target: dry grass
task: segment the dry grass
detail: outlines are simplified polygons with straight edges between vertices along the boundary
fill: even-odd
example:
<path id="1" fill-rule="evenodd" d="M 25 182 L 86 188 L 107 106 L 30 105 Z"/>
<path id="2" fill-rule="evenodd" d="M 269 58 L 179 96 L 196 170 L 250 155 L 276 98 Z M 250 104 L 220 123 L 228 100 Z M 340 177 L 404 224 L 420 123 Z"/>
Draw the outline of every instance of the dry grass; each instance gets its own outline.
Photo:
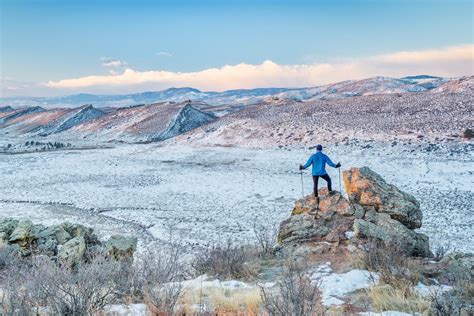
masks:
<path id="1" fill-rule="evenodd" d="M 196 306 L 203 305 L 201 312 L 210 312 L 214 315 L 259 315 L 259 311 L 261 303 L 260 289 L 258 288 L 232 289 L 234 290 L 212 287 L 200 289 L 185 289 L 177 304 L 186 307 L 180 311 L 184 314 L 194 314 L 201 311 L 192 310 L 189 306 Z"/>
<path id="2" fill-rule="evenodd" d="M 388 311 L 393 310 L 410 313 L 423 313 L 429 310 L 431 302 L 428 300 L 420 296 L 414 291 L 410 285 L 405 284 L 404 286 L 395 287 L 391 285 L 376 285 L 367 290 L 367 295 L 370 299 L 372 303 L 372 308 L 377 311 Z"/>

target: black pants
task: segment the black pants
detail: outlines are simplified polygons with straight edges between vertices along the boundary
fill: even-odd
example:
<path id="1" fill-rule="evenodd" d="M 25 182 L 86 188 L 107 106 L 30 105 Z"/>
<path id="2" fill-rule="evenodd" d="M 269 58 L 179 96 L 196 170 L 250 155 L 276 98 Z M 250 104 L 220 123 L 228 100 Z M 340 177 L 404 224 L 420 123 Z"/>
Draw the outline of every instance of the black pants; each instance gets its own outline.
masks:
<path id="1" fill-rule="evenodd" d="M 328 174 L 324 174 L 326 175 L 318 176 L 313 176 L 314 189 L 314 193 L 315 197 L 318 197 L 318 184 L 319 176 L 327 182 L 327 186 L 329 191 L 332 191 L 332 183 L 330 178 Z"/>

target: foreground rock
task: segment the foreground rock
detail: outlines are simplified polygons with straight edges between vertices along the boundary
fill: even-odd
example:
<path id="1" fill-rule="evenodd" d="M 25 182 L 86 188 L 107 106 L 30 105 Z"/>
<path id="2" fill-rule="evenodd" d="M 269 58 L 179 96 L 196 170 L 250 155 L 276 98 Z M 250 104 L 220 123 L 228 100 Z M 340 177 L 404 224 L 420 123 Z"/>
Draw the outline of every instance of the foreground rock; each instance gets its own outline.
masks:
<path id="1" fill-rule="evenodd" d="M 87 259 L 87 255 L 102 254 L 112 259 L 122 261 L 133 259 L 133 254 L 136 249 L 137 243 L 137 238 L 118 235 L 114 235 L 104 242 L 100 241 L 91 228 L 82 225 L 69 223 L 64 223 L 47 227 L 40 224 L 34 224 L 30 221 L 21 221 L 13 219 L 7 219 L 0 222 L 0 247 L 4 247 L 8 245 L 16 247 L 23 256 L 38 255 L 46 255 L 56 260 L 73 263 L 78 263 Z"/>
<path id="2" fill-rule="evenodd" d="M 429 240 L 427 236 L 413 230 L 420 227 L 422 223 L 422 216 L 419 205 L 414 197 L 385 182 L 382 177 L 366 167 L 354 168 L 344 172 L 344 183 L 350 199 L 342 196 L 339 192 L 329 195 L 326 188 L 319 190 L 320 200 L 319 205 L 313 196 L 308 196 L 303 200 L 297 201 L 290 217 L 281 223 L 278 235 L 278 253 L 285 255 L 307 255 L 336 254 L 347 261 L 356 260 L 366 249 L 365 244 L 371 240 L 378 240 L 390 245 L 395 245 L 405 252 L 408 256 L 431 257 L 432 253 L 429 248 Z"/>

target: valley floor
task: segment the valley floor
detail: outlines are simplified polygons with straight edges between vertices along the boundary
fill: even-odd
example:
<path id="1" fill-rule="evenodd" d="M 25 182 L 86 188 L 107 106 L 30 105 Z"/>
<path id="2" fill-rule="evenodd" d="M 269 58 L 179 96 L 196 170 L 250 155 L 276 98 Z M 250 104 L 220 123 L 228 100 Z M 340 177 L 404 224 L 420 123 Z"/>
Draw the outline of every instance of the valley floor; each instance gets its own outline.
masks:
<path id="1" fill-rule="evenodd" d="M 104 237 L 116 233 L 138 235 L 141 245 L 166 240 L 171 232 L 193 247 L 229 238 L 240 243 L 252 242 L 254 223 L 276 228 L 280 221 L 288 217 L 295 200 L 301 197 L 301 178 L 296 166 L 305 162 L 312 151 L 307 149 L 253 149 L 216 147 L 162 146 L 155 144 L 127 145 L 123 144 L 111 149 L 94 149 L 79 151 L 67 150 L 10 155 L 0 154 L 0 218 L 15 217 L 49 224 L 70 221 L 92 226 Z M 400 145 L 394 146 L 372 142 L 367 145 L 340 145 L 329 148 L 328 152 L 334 161 L 341 161 L 343 169 L 353 166 L 369 166 L 390 182 L 413 195 L 420 201 L 424 218 L 421 230 L 429 236 L 432 244 L 449 244 L 458 250 L 474 252 L 472 228 L 474 224 L 474 181 L 472 165 L 474 159 L 473 150 L 451 150 L 423 151 L 413 147 Z M 329 169 L 335 189 L 339 191 L 339 175 L 337 169 Z M 311 179 L 307 170 L 304 179 L 305 195 L 313 189 Z"/>

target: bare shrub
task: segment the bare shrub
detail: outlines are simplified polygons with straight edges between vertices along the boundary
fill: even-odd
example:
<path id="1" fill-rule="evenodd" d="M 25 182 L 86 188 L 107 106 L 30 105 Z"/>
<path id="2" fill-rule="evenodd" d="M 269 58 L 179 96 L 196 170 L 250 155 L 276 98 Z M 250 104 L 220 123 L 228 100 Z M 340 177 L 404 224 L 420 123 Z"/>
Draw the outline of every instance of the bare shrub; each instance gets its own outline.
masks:
<path id="1" fill-rule="evenodd" d="M 253 230 L 257 243 L 259 257 L 264 257 L 273 254 L 273 246 L 275 245 L 276 239 L 277 231 L 276 227 L 263 225 L 264 224 L 259 223 L 255 219 L 253 226 Z"/>
<path id="2" fill-rule="evenodd" d="M 378 272 L 380 276 L 380 281 L 384 284 L 390 284 L 396 287 L 403 286 L 405 283 L 416 284 L 420 277 L 419 268 L 417 262 L 406 256 L 402 247 L 394 243 L 389 245 L 377 239 L 370 239 L 366 245 L 366 249 L 363 259 L 366 270 Z"/>
<path id="3" fill-rule="evenodd" d="M 311 282 L 307 274 L 307 270 L 305 266 L 289 261 L 286 265 L 285 270 L 281 278 L 277 283 L 276 289 L 261 287 L 261 296 L 264 309 L 270 315 L 291 315 L 298 316 L 321 315 L 324 311 L 321 300 L 320 283 L 316 282 Z"/>
<path id="4" fill-rule="evenodd" d="M 137 256 L 135 265 L 130 280 L 130 287 L 135 296 L 141 296 L 145 301 L 152 312 L 156 314 L 173 314 L 177 301 L 180 296 L 182 289 L 181 281 L 186 277 L 187 273 L 182 260 L 183 250 L 181 244 L 170 243 L 158 249 L 150 249 Z"/>
<path id="5" fill-rule="evenodd" d="M 434 256 L 433 260 L 438 262 L 442 260 L 445 256 L 447 254 L 450 252 L 454 251 L 454 249 L 452 248 L 450 243 L 446 244 L 436 244 L 432 247 Z"/>
<path id="6" fill-rule="evenodd" d="M 29 315 L 35 304 L 34 300 L 31 296 L 29 289 L 25 284 L 28 279 L 28 269 L 27 262 L 24 258 L 23 261 L 17 247 L 7 245 L 1 248 L 0 251 L 0 287 L 2 290 L 0 296 L 0 315 Z"/>
<path id="7" fill-rule="evenodd" d="M 9 277 L 3 278 L 1 286 L 2 288 L 2 293 L 0 296 L 1 309 L 0 310 L 0 315 L 10 316 L 17 315 L 29 315 L 34 307 L 34 303 L 30 296 L 28 290 L 23 284 L 23 282 L 19 282 L 21 279 L 21 277 L 17 275 L 12 275 Z"/>
<path id="8" fill-rule="evenodd" d="M 181 294 L 182 290 L 182 286 L 181 282 L 174 282 L 166 284 L 158 284 L 149 287 L 145 289 L 145 301 L 151 312 L 156 315 L 173 315 L 175 311 L 176 304 Z"/>
<path id="9" fill-rule="evenodd" d="M 18 313 L 17 310 L 30 311 L 34 307 L 45 307 L 54 314 L 63 315 L 86 315 L 97 313 L 107 304 L 111 303 L 117 296 L 118 281 L 120 277 L 120 263 L 108 261 L 102 257 L 93 258 L 90 262 L 74 265 L 70 264 L 59 265 L 43 255 L 34 258 L 21 260 L 17 266 L 12 266 L 6 270 L 0 285 L 4 292 L 2 305 L 3 309 L 16 315 L 28 315 L 29 313 Z"/>
<path id="10" fill-rule="evenodd" d="M 6 245 L 0 248 L 0 271 L 1 271 L 10 267 L 14 265 L 17 265 L 19 260 L 20 255 L 17 248 L 13 246 L 10 245 Z"/>
<path id="11" fill-rule="evenodd" d="M 117 296 L 118 282 L 121 273 L 120 262 L 109 261 L 102 257 L 95 257 L 88 263 L 82 263 L 76 266 L 70 265 L 64 265 L 60 266 L 51 262 L 43 261 L 36 263 L 32 275 L 32 284 L 36 289 L 46 300 L 48 306 L 57 314 L 80 315 L 85 315 L 94 313 L 100 311 L 107 304 L 111 303 Z"/>
<path id="12" fill-rule="evenodd" d="M 453 284 L 453 290 L 446 292 L 436 288 L 430 293 L 432 312 L 432 314 L 437 316 L 458 315 L 462 315 L 464 309 L 464 314 L 471 315 L 474 311 L 474 282 L 472 282 L 471 272 L 467 268 L 456 272 Z"/>
<path id="13" fill-rule="evenodd" d="M 221 278 L 233 278 L 237 279 L 251 276 L 253 274 L 246 264 L 246 263 L 255 259 L 256 255 L 252 250 L 244 246 L 240 246 L 234 245 L 230 239 L 229 239 L 224 243 L 210 245 L 198 253 L 196 255 L 192 263 L 192 266 L 198 275 L 207 274 L 211 276 L 218 276 Z"/>

